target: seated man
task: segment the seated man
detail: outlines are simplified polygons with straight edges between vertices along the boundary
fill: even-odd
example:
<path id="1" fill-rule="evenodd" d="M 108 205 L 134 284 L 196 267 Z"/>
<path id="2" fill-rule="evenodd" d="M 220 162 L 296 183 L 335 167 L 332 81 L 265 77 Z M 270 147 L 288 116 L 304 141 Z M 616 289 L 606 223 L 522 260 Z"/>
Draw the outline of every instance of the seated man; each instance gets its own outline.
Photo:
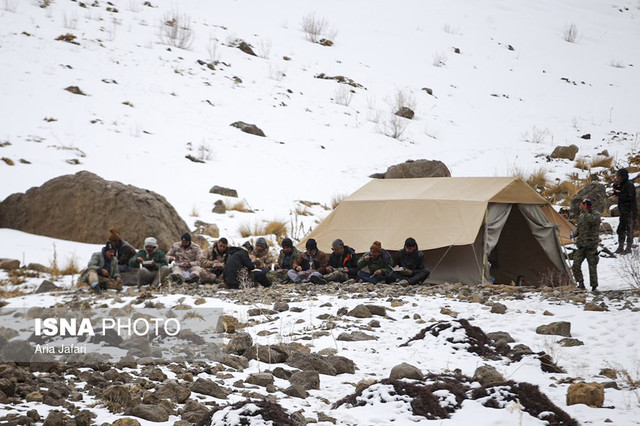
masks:
<path id="1" fill-rule="evenodd" d="M 354 249 L 344 245 L 343 241 L 340 239 L 335 239 L 332 244 L 332 253 L 329 258 L 328 265 L 326 269 L 328 273 L 323 276 L 324 280 L 328 282 L 343 282 L 351 278 L 355 278 L 357 274 L 357 258 Z"/>
<path id="2" fill-rule="evenodd" d="M 152 284 L 154 286 L 158 286 L 161 281 L 165 278 L 159 272 L 163 266 L 167 266 L 167 261 L 165 253 L 158 248 L 157 240 L 152 237 L 147 237 L 144 242 L 144 249 L 139 251 L 131 258 L 129 263 L 131 268 L 137 269 L 137 284 L 138 288 L 144 285 Z M 163 271 L 169 271 L 165 267 Z"/>
<path id="3" fill-rule="evenodd" d="M 267 273 L 267 275 L 272 282 L 284 283 L 288 281 L 288 270 L 293 269 L 294 263 L 298 262 L 302 254 L 298 249 L 293 246 L 293 241 L 289 238 L 284 238 L 281 243 L 282 247 L 277 260 L 274 266 L 274 270 Z"/>
<path id="4" fill-rule="evenodd" d="M 265 287 L 269 287 L 271 283 L 264 272 L 256 269 L 254 264 L 250 259 L 249 254 L 253 249 L 251 243 L 247 241 L 240 247 L 229 247 L 227 261 L 223 273 L 224 284 L 229 288 L 237 289 L 244 285 L 251 284 L 251 281 L 255 281 Z"/>
<path id="5" fill-rule="evenodd" d="M 301 255 L 299 260 L 293 264 L 293 268 L 289 270 L 287 274 L 289 279 L 295 283 L 300 283 L 304 281 L 310 281 L 316 284 L 321 284 L 326 283 L 322 277 L 326 273 L 326 269 L 328 262 L 328 256 L 317 248 L 317 244 L 315 239 L 309 239 L 306 243 L 306 251 Z"/>
<path id="6" fill-rule="evenodd" d="M 271 266 L 275 263 L 275 259 L 272 253 L 270 252 L 267 241 L 262 237 L 258 237 L 255 243 L 255 246 L 253 250 L 250 254 L 250 256 L 256 268 L 261 270 L 265 273 L 271 270 Z"/>
<path id="7" fill-rule="evenodd" d="M 412 285 L 421 283 L 429 276 L 430 272 L 424 265 L 424 254 L 418 248 L 416 240 L 412 237 L 405 239 L 404 248 L 399 251 L 396 256 L 393 269 L 386 278 L 386 283 L 392 283 L 401 280 L 406 280 Z"/>
<path id="8" fill-rule="evenodd" d="M 221 280 L 223 272 L 228 256 L 228 240 L 223 237 L 207 248 L 201 258 L 201 266 L 202 270 L 200 276 L 200 283 L 212 283 Z"/>
<path id="9" fill-rule="evenodd" d="M 188 283 L 199 281 L 199 276 L 202 270 L 200 266 L 200 261 L 202 253 L 200 247 L 192 241 L 190 233 L 184 233 L 181 237 L 181 241 L 174 243 L 166 256 L 168 262 L 174 262 L 174 265 L 171 269 L 171 276 L 169 277 L 173 282 L 180 283 L 184 281 Z"/>
<path id="10" fill-rule="evenodd" d="M 101 251 L 93 253 L 86 270 L 80 275 L 79 282 L 88 284 L 98 295 L 105 289 L 115 289 L 118 291 L 122 290 L 123 285 L 118 268 L 118 264 L 115 258 L 115 248 L 112 242 L 108 241 Z"/>
<path id="11" fill-rule="evenodd" d="M 122 272 L 129 270 L 129 261 L 136 253 L 136 249 L 129 243 L 123 240 L 120 236 L 116 228 L 111 228 L 109 231 L 109 236 L 108 241 L 111 241 L 114 245 L 116 253 L 115 255 L 117 260 L 119 271 Z"/>
<path id="12" fill-rule="evenodd" d="M 387 251 L 382 249 L 381 243 L 378 241 L 374 241 L 370 248 L 370 251 L 362 255 L 358 261 L 358 266 L 357 277 L 365 281 L 366 282 L 377 283 L 384 280 L 391 269 L 391 256 Z"/>

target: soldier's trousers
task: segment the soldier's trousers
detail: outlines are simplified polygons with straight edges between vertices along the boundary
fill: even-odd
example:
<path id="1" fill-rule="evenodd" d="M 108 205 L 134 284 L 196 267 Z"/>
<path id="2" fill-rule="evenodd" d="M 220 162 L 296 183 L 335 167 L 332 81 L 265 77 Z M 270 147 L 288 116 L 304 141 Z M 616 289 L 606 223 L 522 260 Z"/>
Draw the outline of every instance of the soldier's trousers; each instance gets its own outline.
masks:
<path id="1" fill-rule="evenodd" d="M 625 212 L 620 214 L 619 220 L 619 224 L 616 231 L 618 235 L 619 243 L 621 248 L 624 244 L 626 238 L 628 245 L 630 249 L 633 238 L 634 216 L 632 212 Z"/>
<path id="2" fill-rule="evenodd" d="M 583 284 L 584 280 L 581 268 L 582 263 L 586 259 L 588 264 L 589 274 L 589 282 L 592 288 L 598 287 L 597 268 L 598 259 L 597 247 L 592 248 L 579 248 L 574 252 L 572 269 L 575 280 L 579 283 Z"/>

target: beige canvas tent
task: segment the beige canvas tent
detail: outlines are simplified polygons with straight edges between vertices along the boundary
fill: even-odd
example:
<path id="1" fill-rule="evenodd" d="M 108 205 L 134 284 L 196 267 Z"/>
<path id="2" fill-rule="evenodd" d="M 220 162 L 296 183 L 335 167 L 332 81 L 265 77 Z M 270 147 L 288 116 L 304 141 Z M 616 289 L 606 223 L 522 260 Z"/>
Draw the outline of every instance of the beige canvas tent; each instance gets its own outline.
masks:
<path id="1" fill-rule="evenodd" d="M 493 279 L 501 284 L 515 281 L 518 275 L 524 275 L 528 282 L 536 282 L 554 276 L 570 277 L 561 245 L 563 233 L 568 241 L 571 224 L 556 213 L 546 200 L 519 178 L 505 177 L 462 178 L 425 178 L 373 180 L 340 202 L 331 214 L 299 243 L 302 248 L 307 239 L 314 238 L 322 250 L 329 250 L 332 240 L 340 238 L 359 253 L 367 251 L 374 240 L 381 241 L 385 249 L 394 251 L 402 248 L 406 238 L 410 236 L 416 239 L 421 250 L 425 251 L 425 264 L 432 272 L 429 280 L 436 283 L 446 282 L 479 283 Z"/>

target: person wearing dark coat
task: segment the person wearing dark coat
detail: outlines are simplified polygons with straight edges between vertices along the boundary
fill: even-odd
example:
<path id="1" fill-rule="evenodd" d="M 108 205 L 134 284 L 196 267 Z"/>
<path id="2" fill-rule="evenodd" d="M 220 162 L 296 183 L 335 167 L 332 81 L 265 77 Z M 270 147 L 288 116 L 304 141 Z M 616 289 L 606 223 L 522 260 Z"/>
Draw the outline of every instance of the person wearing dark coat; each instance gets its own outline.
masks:
<path id="1" fill-rule="evenodd" d="M 630 253 L 633 245 L 633 233 L 634 223 L 637 217 L 636 189 L 633 183 L 629 179 L 628 171 L 625 169 L 619 169 L 616 173 L 613 189 L 614 194 L 618 197 L 619 223 L 617 230 L 619 244 L 615 253 L 621 253 L 625 254 Z M 628 245 L 624 248 L 625 239 Z"/>
<path id="2" fill-rule="evenodd" d="M 332 244 L 332 253 L 329 257 L 328 266 L 325 268 L 328 273 L 323 276 L 323 279 L 328 282 L 343 282 L 351 278 L 356 278 L 358 268 L 357 263 L 358 259 L 356 255 L 355 250 L 350 247 L 345 245 L 341 239 L 336 239 Z"/>
<path id="3" fill-rule="evenodd" d="M 394 267 L 387 277 L 386 282 L 391 283 L 401 280 L 407 280 L 412 285 L 421 283 L 429 276 L 430 272 L 424 265 L 424 254 L 418 248 L 416 240 L 410 237 L 406 239 L 404 246 L 398 253 L 394 262 Z"/>
<path id="4" fill-rule="evenodd" d="M 252 246 L 249 242 L 245 242 L 242 247 L 228 247 L 227 250 L 228 255 L 223 272 L 223 279 L 226 286 L 230 288 L 236 289 L 240 288 L 241 282 L 239 275 L 244 268 L 248 277 L 265 287 L 271 286 L 271 283 L 264 272 L 256 269 L 254 264 L 249 257 L 249 252 L 253 250 Z"/>

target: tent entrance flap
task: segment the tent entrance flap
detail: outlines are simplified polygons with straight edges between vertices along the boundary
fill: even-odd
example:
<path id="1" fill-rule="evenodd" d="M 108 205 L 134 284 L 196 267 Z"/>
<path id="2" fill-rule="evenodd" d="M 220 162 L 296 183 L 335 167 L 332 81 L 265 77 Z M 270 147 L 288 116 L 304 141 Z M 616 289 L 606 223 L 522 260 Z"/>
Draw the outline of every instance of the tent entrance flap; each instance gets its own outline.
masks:
<path id="1" fill-rule="evenodd" d="M 507 284 L 517 281 L 518 275 L 523 275 L 528 283 L 539 282 L 545 279 L 545 274 L 565 273 L 566 269 L 561 257 L 561 253 L 555 234 L 554 226 L 542 220 L 540 216 L 544 217 L 538 206 L 531 205 L 527 206 L 518 205 L 519 208 L 511 208 L 504 223 L 496 244 L 489 254 L 490 273 L 496 282 Z"/>
<path id="2" fill-rule="evenodd" d="M 425 261 L 425 266 L 432 272 L 427 280 L 428 283 L 437 284 L 446 282 L 453 283 L 477 284 L 482 282 L 483 266 L 482 268 L 483 256 L 483 231 L 481 227 L 473 244 L 443 247 L 424 251 Z"/>

